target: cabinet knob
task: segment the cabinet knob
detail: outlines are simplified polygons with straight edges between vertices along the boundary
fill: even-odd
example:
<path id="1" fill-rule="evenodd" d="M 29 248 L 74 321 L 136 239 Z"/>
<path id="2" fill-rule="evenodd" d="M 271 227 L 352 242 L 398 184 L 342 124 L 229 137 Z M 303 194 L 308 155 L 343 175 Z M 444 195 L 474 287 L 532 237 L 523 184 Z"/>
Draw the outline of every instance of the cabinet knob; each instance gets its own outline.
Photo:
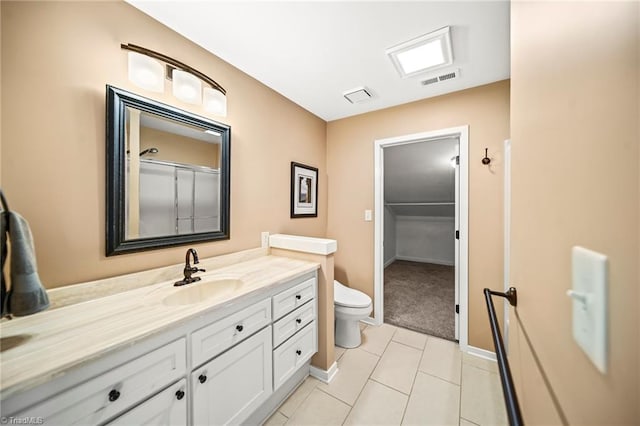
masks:
<path id="1" fill-rule="evenodd" d="M 201 383 L 205 383 L 207 380 L 207 376 L 205 374 L 201 374 L 198 378 L 199 382 Z"/>
<path id="2" fill-rule="evenodd" d="M 117 400 L 120 396 L 120 392 L 115 389 L 112 389 L 109 393 L 108 395 L 109 401 L 113 402 Z"/>
<path id="3" fill-rule="evenodd" d="M 238 332 L 242 332 L 243 330 L 243 325 L 238 325 L 237 324 L 236 329 Z"/>
<path id="4" fill-rule="evenodd" d="M 302 299 L 301 298 L 301 295 L 298 294 L 294 297 L 298 300 Z"/>
<path id="5" fill-rule="evenodd" d="M 184 398 L 185 394 L 186 393 L 182 390 L 178 390 L 175 394 L 177 399 L 180 400 Z"/>
<path id="6" fill-rule="evenodd" d="M 302 351 L 300 350 L 296 350 L 296 353 L 298 356 L 302 354 Z"/>
<path id="7" fill-rule="evenodd" d="M 297 318 L 296 321 L 296 323 L 300 324 L 302 321 L 300 318 Z"/>

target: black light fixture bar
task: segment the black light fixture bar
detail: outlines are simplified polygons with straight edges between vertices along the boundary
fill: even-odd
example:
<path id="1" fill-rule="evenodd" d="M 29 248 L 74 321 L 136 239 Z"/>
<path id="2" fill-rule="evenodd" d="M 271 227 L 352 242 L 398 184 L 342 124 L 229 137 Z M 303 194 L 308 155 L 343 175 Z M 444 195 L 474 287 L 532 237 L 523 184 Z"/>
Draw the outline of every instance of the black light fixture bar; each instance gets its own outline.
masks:
<path id="1" fill-rule="evenodd" d="M 175 66 L 175 67 L 192 74 L 208 84 L 213 88 L 219 91 L 226 96 L 226 90 L 214 80 L 197 70 L 177 60 L 165 55 L 143 47 L 131 44 L 121 44 L 121 48 L 151 57 L 159 60 L 171 65 Z"/>

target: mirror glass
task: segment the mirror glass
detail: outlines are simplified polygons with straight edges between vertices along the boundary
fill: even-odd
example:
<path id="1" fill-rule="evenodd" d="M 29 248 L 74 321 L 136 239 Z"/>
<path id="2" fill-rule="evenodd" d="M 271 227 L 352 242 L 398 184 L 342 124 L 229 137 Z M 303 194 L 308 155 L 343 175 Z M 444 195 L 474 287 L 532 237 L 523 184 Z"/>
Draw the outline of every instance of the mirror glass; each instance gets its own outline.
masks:
<path id="1" fill-rule="evenodd" d="M 107 255 L 169 246 L 194 242 L 229 238 L 229 162 L 230 130 L 228 126 L 107 85 L 107 160 Z"/>

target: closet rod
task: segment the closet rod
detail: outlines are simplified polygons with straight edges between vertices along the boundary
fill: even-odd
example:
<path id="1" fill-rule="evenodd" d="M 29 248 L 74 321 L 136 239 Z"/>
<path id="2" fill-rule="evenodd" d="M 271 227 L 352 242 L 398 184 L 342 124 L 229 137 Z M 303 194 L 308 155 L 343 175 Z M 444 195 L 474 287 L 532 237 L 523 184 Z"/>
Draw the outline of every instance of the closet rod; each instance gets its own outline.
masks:
<path id="1" fill-rule="evenodd" d="M 428 206 L 449 205 L 455 205 L 455 202 L 427 202 L 423 203 L 385 203 L 385 205 L 390 206 Z"/>

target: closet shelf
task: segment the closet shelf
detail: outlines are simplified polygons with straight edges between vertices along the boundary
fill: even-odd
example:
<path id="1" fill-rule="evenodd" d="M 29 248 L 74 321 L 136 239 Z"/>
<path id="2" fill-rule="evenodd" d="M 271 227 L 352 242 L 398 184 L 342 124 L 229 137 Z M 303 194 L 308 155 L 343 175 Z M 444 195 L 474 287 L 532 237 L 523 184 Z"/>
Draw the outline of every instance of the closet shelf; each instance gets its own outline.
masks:
<path id="1" fill-rule="evenodd" d="M 402 203 L 385 203 L 386 206 L 438 206 L 455 205 L 455 202 L 412 202 L 404 203 L 400 202 Z"/>

